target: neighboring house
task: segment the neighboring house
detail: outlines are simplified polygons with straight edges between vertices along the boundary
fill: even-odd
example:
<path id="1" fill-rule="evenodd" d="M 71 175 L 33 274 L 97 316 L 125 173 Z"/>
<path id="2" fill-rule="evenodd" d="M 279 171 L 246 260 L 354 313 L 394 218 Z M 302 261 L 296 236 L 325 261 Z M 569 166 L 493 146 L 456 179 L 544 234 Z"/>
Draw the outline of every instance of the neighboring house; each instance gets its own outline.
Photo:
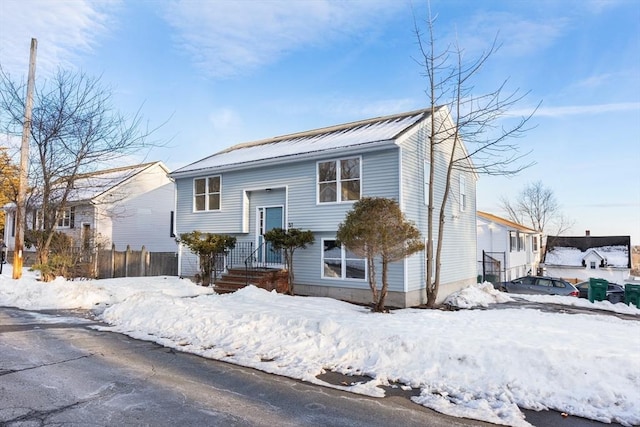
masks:
<path id="1" fill-rule="evenodd" d="M 598 278 L 605 279 L 611 282 L 620 284 L 629 279 L 631 268 L 631 249 L 630 236 L 593 236 L 587 231 L 586 235 L 577 237 L 555 236 L 548 236 L 546 250 L 542 266 L 546 269 L 546 274 L 557 277 L 561 277 L 573 281 L 585 281 L 591 278 Z"/>
<path id="2" fill-rule="evenodd" d="M 489 213 L 477 211 L 477 246 L 478 274 L 484 280 L 496 283 L 511 280 L 529 274 L 536 274 L 540 256 L 540 250 L 541 234 L 533 229 Z"/>
<path id="3" fill-rule="evenodd" d="M 168 169 L 160 161 L 82 174 L 77 178 L 74 186 L 77 190 L 69 195 L 67 206 L 59 217 L 56 230 L 72 236 L 76 247 L 93 247 L 98 244 L 109 249 L 114 244 L 117 250 L 125 250 L 128 245 L 134 250 L 140 250 L 143 245 L 149 252 L 177 252 L 177 244 L 172 236 L 173 212 L 175 205 L 175 188 L 172 180 L 168 175 Z M 15 244 L 15 204 L 9 204 L 4 207 L 7 217 L 4 240 L 10 252 Z M 27 211 L 26 223 L 28 228 L 33 229 L 38 227 L 37 203 L 34 209 Z"/>
<path id="4" fill-rule="evenodd" d="M 268 254 L 262 244 L 264 232 L 276 227 L 312 230 L 316 243 L 294 253 L 295 292 L 304 295 L 327 296 L 364 304 L 371 301 L 366 262 L 340 246 L 336 240 L 336 231 L 355 201 L 363 197 L 383 197 L 395 199 L 408 219 L 414 222 L 426 239 L 428 229 L 427 210 L 430 166 L 434 168 L 435 184 L 434 222 L 436 226 L 445 185 L 446 167 L 454 143 L 447 139 L 437 146 L 433 166 L 428 163 L 430 109 L 354 122 L 237 145 L 174 171 L 170 175 L 175 179 L 177 192 L 176 217 L 176 235 L 197 231 L 232 235 L 238 239 L 237 249 L 247 244 L 254 248 L 256 260 L 266 259 Z M 451 179 L 451 190 L 446 211 L 439 302 L 449 294 L 475 282 L 475 235 L 476 177 L 469 163 L 466 171 L 454 170 Z M 425 303 L 425 252 L 420 252 L 403 261 L 390 264 L 388 305 L 403 307 Z M 198 272 L 198 259 L 186 248 L 180 248 L 180 275 L 193 276 Z M 436 112 L 436 125 L 446 119 L 453 126 L 447 108 L 441 107 Z M 458 143 L 457 156 L 467 158 L 465 148 Z"/>

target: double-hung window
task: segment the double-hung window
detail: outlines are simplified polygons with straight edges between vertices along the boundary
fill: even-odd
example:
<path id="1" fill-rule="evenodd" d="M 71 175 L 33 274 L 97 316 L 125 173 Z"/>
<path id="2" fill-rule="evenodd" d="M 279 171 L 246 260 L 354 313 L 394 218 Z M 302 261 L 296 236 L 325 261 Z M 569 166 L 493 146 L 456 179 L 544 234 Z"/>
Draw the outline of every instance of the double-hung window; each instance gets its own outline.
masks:
<path id="1" fill-rule="evenodd" d="M 317 164 L 318 203 L 336 203 L 354 201 L 359 200 L 361 195 L 361 159 L 358 157 L 319 162 Z"/>
<path id="2" fill-rule="evenodd" d="M 213 211 L 220 210 L 221 202 L 221 176 L 211 176 L 213 177 L 199 178 L 194 179 L 194 185 L 193 189 L 194 199 L 194 211 Z"/>
<path id="3" fill-rule="evenodd" d="M 360 257 L 345 248 L 344 246 L 338 245 L 337 241 L 333 239 L 323 239 L 322 267 L 323 265 L 322 278 L 344 280 L 366 280 L 366 259 Z"/>
<path id="4" fill-rule="evenodd" d="M 73 228 L 74 224 L 75 209 L 72 207 L 61 210 L 58 214 L 57 227 L 60 228 Z"/>

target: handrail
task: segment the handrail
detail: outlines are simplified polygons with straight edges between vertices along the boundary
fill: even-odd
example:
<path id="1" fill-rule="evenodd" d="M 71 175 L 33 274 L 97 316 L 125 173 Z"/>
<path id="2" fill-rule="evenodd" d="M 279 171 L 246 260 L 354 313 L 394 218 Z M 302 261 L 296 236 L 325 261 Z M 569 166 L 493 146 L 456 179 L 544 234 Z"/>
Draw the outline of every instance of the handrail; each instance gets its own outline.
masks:
<path id="1" fill-rule="evenodd" d="M 269 242 L 263 241 L 245 260 L 245 285 L 249 285 L 250 272 L 254 272 L 261 268 L 266 268 L 270 265 L 277 264 L 277 265 L 282 264 L 282 251 L 267 246 Z M 257 255 L 261 253 L 265 248 L 269 248 L 265 252 L 263 261 L 258 262 Z"/>

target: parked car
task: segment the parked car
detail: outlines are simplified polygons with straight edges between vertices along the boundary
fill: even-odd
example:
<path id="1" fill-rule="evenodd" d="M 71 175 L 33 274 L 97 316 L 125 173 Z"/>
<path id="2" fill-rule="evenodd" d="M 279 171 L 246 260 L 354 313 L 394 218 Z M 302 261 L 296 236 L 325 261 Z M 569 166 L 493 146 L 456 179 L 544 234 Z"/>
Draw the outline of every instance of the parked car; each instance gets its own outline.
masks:
<path id="1" fill-rule="evenodd" d="M 606 299 L 612 303 L 615 304 L 619 302 L 624 302 L 625 298 L 625 291 L 624 287 L 618 284 L 612 283 L 608 283 L 606 294 Z M 588 298 L 589 281 L 585 281 L 579 283 L 575 285 L 579 292 L 579 298 Z"/>
<path id="2" fill-rule="evenodd" d="M 542 276 L 526 276 L 507 282 L 502 282 L 500 287 L 502 291 L 519 294 L 541 294 L 552 295 L 573 296 L 578 297 L 579 293 L 578 289 L 570 283 L 562 279 Z"/>

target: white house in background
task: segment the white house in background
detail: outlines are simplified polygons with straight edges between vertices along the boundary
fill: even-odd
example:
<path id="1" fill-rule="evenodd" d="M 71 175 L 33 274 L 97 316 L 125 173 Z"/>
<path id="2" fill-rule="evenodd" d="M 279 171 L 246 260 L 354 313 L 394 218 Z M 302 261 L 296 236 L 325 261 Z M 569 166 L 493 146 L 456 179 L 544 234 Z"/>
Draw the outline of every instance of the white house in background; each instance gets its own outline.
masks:
<path id="1" fill-rule="evenodd" d="M 537 269 L 540 258 L 540 250 L 541 234 L 535 230 L 501 217 L 486 212 L 478 211 L 476 220 L 477 226 L 477 248 L 478 274 L 482 279 L 493 283 L 511 280 L 529 274 L 536 274 Z"/>
<path id="2" fill-rule="evenodd" d="M 542 266 L 546 269 L 548 275 L 559 277 L 576 282 L 585 281 L 591 278 L 598 278 L 605 279 L 611 282 L 620 284 L 629 279 L 631 270 L 631 249 L 630 236 L 593 236 L 587 231 L 586 235 L 577 237 L 559 236 L 548 236 L 546 250 Z"/>
<path id="3" fill-rule="evenodd" d="M 371 301 L 366 261 L 340 246 L 336 240 L 336 231 L 355 201 L 363 197 L 383 197 L 395 199 L 408 219 L 414 222 L 424 238 L 428 235 L 427 212 L 430 168 L 434 170 L 435 211 L 434 218 L 438 218 L 446 180 L 447 163 L 454 145 L 451 139 L 440 140 L 433 163 L 429 163 L 429 143 L 430 109 L 416 111 L 354 122 L 237 145 L 172 172 L 176 185 L 176 235 L 197 231 L 231 235 L 237 238 L 236 248 L 226 258 L 227 266 L 245 266 L 245 260 L 268 260 L 269 252 L 263 241 L 264 232 L 276 227 L 312 230 L 316 243 L 295 252 L 294 263 L 296 294 L 324 296 L 364 303 Z M 445 213 L 445 227 L 439 300 L 476 281 L 475 254 L 476 177 L 470 165 L 453 171 L 451 191 Z M 421 252 L 403 261 L 392 263 L 389 269 L 389 292 L 386 303 L 390 306 L 405 307 L 425 303 L 425 254 Z M 198 272 L 198 260 L 186 247 L 179 254 L 180 275 L 193 276 Z M 448 121 L 448 127 L 454 127 L 448 110 L 443 106 L 435 111 L 436 124 Z M 456 155 L 461 158 L 468 158 L 463 144 L 457 144 Z"/>
<path id="4" fill-rule="evenodd" d="M 56 229 L 72 237 L 76 246 L 80 247 L 97 242 L 109 248 L 113 243 L 117 250 L 125 250 L 128 244 L 132 250 L 140 250 L 143 245 L 148 252 L 177 252 L 177 246 L 172 228 L 175 203 L 175 193 L 173 180 L 168 176 L 168 170 L 162 162 L 147 163 L 84 174 L 77 178 L 75 188 L 79 189 L 68 198 L 68 206 L 61 214 Z M 15 244 L 15 203 L 4 206 L 6 221 L 4 240 L 10 252 Z M 27 212 L 26 223 L 28 228 L 33 229 L 37 224 L 37 217 L 33 209 Z"/>

